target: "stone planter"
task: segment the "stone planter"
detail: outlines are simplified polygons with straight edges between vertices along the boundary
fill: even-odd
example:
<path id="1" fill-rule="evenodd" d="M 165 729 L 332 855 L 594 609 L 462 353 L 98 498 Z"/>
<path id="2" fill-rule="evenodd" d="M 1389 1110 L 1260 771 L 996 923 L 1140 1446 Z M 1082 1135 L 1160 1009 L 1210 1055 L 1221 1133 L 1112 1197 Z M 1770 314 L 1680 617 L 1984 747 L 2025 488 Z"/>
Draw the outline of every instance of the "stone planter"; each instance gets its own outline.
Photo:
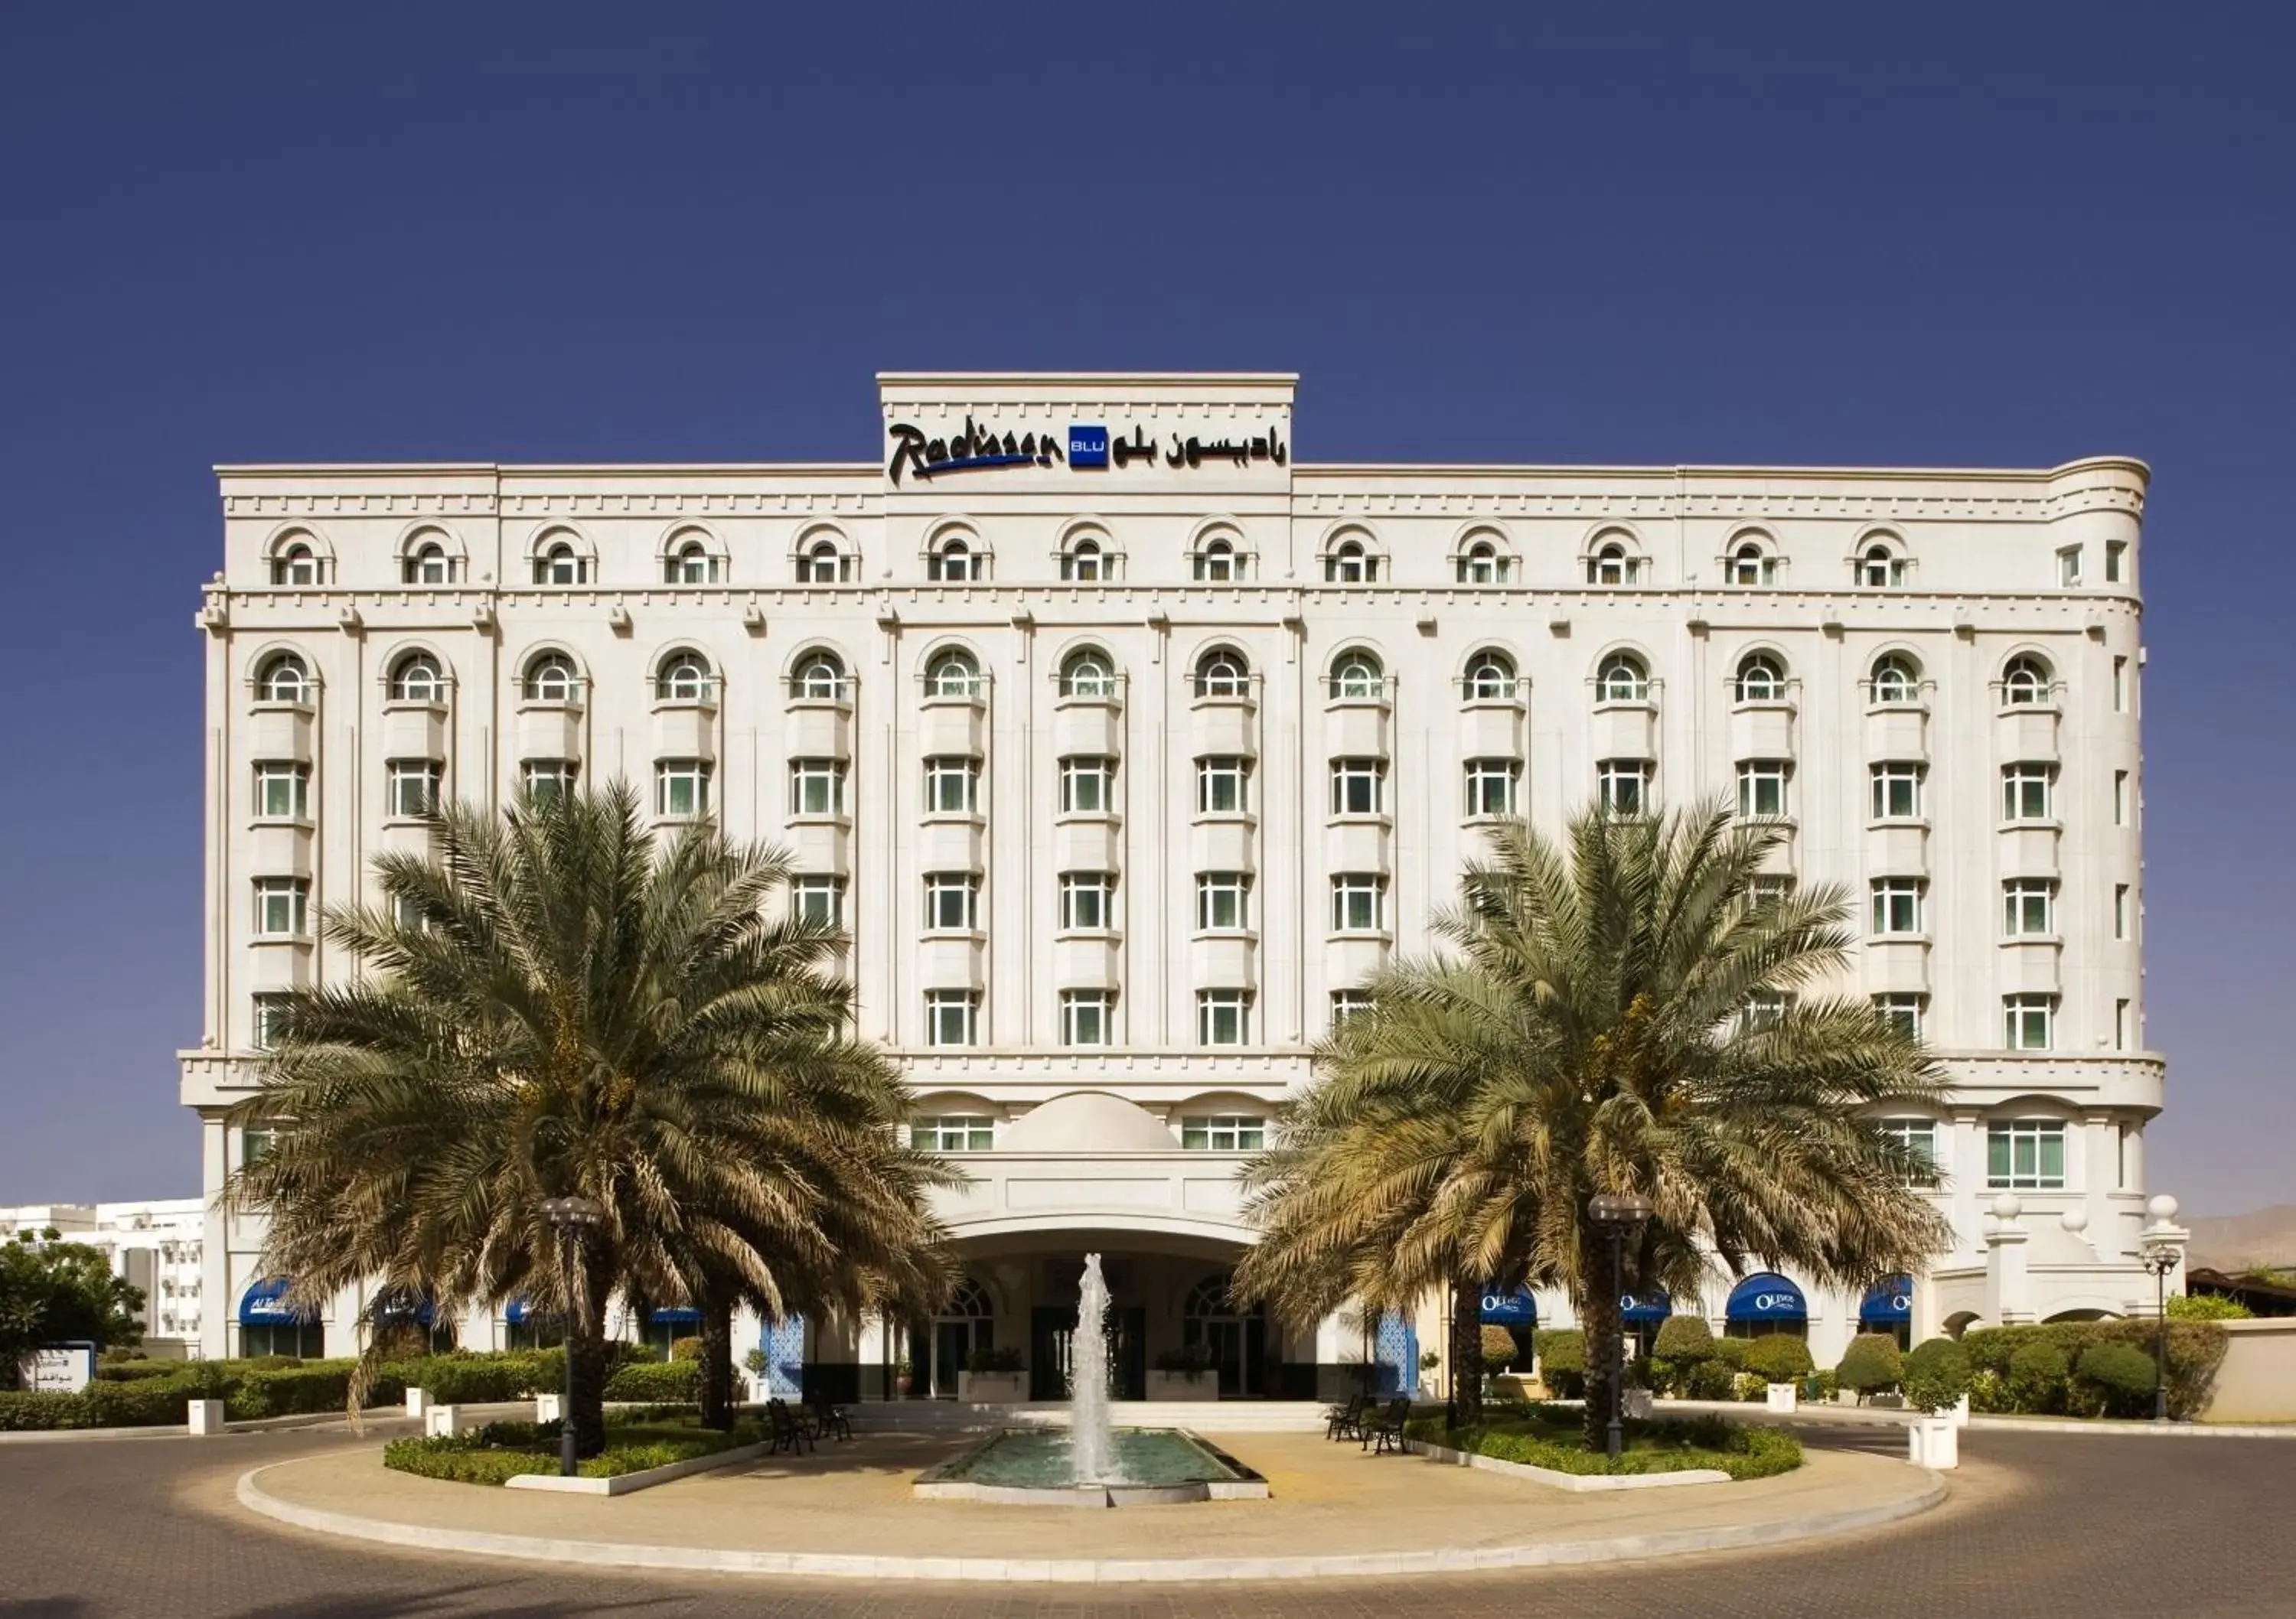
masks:
<path id="1" fill-rule="evenodd" d="M 1957 1468 L 1958 1428 L 1950 1411 L 1934 1414 L 1924 1413 L 1917 1417 L 1908 1427 L 1908 1459 L 1913 1464 L 1939 1470 Z"/>
<path id="2" fill-rule="evenodd" d="M 562 1414 L 562 1394 L 545 1394 L 535 1396 L 535 1421 L 539 1424 L 560 1420 Z"/>
<path id="3" fill-rule="evenodd" d="M 1947 1414 L 1956 1428 L 1966 1427 L 1970 1419 L 1970 1396 L 1964 1394 Z"/>
<path id="4" fill-rule="evenodd" d="M 464 1431 L 463 1413 L 460 1405 L 446 1404 L 428 1404 L 422 1415 L 425 1437 L 457 1436 Z"/>
<path id="5" fill-rule="evenodd" d="M 219 1399 L 193 1399 L 186 1402 L 187 1434 L 196 1436 L 211 1436 L 226 1433 L 225 1402 Z"/>
<path id="6" fill-rule="evenodd" d="M 1792 1383 L 1773 1383 L 1766 1385 L 1766 1408 L 1773 1412 L 1792 1413 L 1798 1409 L 1799 1385 Z"/>
<path id="7" fill-rule="evenodd" d="M 432 1407 L 433 1402 L 427 1390 L 418 1387 L 408 1387 L 405 1394 L 406 1416 L 414 1419 L 422 1419 Z"/>
<path id="8" fill-rule="evenodd" d="M 1151 1402 L 1215 1401 L 1218 1398 L 1218 1372 L 1210 1370 L 1199 1372 L 1162 1371 L 1152 1370 L 1147 1373 L 1146 1397 Z"/>
<path id="9" fill-rule="evenodd" d="M 1027 1375 L 1024 1371 L 1004 1372 L 981 1372 L 960 1371 L 958 1375 L 958 1397 L 961 1402 L 985 1403 L 1020 1403 L 1027 1399 Z"/>
<path id="10" fill-rule="evenodd" d="M 1622 1403 L 1622 1417 L 1632 1419 L 1649 1419 L 1653 1414 L 1653 1395 L 1650 1390 L 1640 1388 L 1628 1388 L 1624 1393 Z"/>

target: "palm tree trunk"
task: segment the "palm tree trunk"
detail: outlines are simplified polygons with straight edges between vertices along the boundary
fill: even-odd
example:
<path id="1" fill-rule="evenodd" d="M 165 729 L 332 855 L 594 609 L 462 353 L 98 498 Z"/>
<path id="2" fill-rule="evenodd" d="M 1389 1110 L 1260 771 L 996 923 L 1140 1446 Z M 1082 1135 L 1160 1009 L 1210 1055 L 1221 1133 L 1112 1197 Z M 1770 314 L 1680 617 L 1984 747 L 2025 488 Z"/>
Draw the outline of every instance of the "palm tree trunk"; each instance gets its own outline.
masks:
<path id="1" fill-rule="evenodd" d="M 734 1425 L 734 1370 L 732 1357 L 733 1299 L 715 1288 L 706 1286 L 697 1291 L 701 1344 L 699 1389 L 701 1427 L 727 1432 Z"/>
<path id="2" fill-rule="evenodd" d="M 571 1408 L 565 1417 L 575 1426 L 577 1457 L 586 1458 L 600 1454 L 606 1448 L 603 1405 L 608 1360 L 602 1311 L 594 1315 L 586 1311 L 572 1322 L 566 1345 L 571 1372 Z"/>
<path id="3" fill-rule="evenodd" d="M 1482 1289 L 1480 1282 L 1455 1278 L 1452 1292 L 1449 1329 L 1451 1366 L 1451 1426 L 1461 1429 L 1480 1424 L 1483 1415 L 1482 1390 L 1484 1369 L 1481 1344 L 1480 1303 Z"/>
<path id="4" fill-rule="evenodd" d="M 1587 1391 L 1582 1431 L 1582 1446 L 1591 1451 L 1604 1451 L 1613 1399 L 1618 1398 L 1611 1370 L 1623 1329 L 1620 1299 L 1621 1286 L 1613 1272 L 1611 1245 L 1602 1236 L 1591 1233 L 1582 1240 L 1579 1271 L 1584 1296 L 1578 1304 L 1584 1336 Z"/>

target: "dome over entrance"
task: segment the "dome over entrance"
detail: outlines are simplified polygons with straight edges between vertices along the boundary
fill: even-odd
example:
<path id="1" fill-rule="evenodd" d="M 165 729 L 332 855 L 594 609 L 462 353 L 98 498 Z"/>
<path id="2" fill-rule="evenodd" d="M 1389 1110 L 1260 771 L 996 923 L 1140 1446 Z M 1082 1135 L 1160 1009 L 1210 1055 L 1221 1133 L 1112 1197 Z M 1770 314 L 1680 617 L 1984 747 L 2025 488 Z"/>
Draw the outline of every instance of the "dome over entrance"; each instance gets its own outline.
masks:
<path id="1" fill-rule="evenodd" d="M 1056 1097 L 1011 1123 L 1003 1132 L 998 1148 L 1006 1152 L 1135 1151 L 1176 1152 L 1179 1144 L 1167 1125 L 1132 1102 L 1105 1092 L 1080 1092 Z"/>

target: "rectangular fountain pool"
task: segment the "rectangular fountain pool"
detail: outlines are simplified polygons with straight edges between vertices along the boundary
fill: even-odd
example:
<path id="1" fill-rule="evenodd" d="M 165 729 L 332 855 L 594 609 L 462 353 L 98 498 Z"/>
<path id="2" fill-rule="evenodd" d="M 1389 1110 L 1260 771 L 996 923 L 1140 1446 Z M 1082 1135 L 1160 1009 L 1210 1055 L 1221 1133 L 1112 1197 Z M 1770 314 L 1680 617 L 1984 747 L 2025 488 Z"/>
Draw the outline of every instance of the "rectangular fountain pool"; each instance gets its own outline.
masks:
<path id="1" fill-rule="evenodd" d="M 1005 1504 L 1111 1507 L 1225 1500 L 1267 1499 L 1269 1490 L 1262 1476 L 1195 1435 L 1178 1429 L 1118 1429 L 1113 1432 L 1109 1478 L 1078 1482 L 1071 1434 L 1065 1429 L 1004 1429 L 918 1476 L 913 1487 L 916 1498 L 968 1500 Z"/>

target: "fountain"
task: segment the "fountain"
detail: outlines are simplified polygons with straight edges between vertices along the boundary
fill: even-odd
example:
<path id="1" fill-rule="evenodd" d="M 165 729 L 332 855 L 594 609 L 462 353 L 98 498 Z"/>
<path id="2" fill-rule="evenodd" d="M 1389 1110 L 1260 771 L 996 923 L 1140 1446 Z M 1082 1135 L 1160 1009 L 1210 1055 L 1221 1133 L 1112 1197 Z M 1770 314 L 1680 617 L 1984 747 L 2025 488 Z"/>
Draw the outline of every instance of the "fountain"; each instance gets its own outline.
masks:
<path id="1" fill-rule="evenodd" d="M 1004 1429 L 918 1476 L 912 1491 L 920 1499 L 957 1499 L 1017 1504 L 1111 1507 L 1217 1500 L 1266 1499 L 1270 1492 L 1261 1476 L 1192 1433 L 1178 1429 L 1119 1429 L 1112 1426 L 1106 1329 L 1110 1298 L 1099 1254 L 1086 1255 L 1079 1291 L 1078 1319 L 1070 1347 L 1070 1395 L 1068 1429 Z"/>

